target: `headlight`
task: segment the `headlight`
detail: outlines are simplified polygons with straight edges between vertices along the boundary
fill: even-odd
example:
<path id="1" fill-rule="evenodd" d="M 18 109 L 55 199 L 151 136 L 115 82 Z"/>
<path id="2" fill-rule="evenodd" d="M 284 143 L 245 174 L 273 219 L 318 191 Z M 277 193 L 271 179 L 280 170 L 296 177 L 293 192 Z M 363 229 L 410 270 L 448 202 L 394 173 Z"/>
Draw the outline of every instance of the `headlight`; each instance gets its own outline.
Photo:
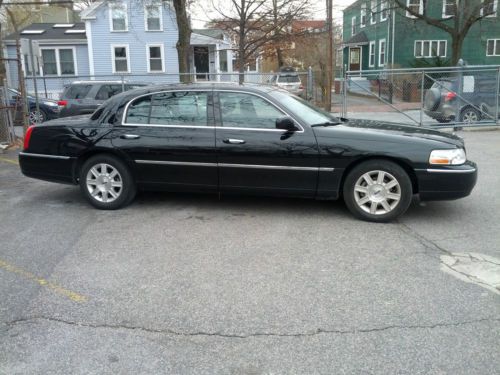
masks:
<path id="1" fill-rule="evenodd" d="M 460 148 L 461 149 L 439 150 L 433 150 L 430 155 L 429 160 L 429 164 L 434 165 L 460 165 L 466 162 L 466 155 L 465 150 Z"/>

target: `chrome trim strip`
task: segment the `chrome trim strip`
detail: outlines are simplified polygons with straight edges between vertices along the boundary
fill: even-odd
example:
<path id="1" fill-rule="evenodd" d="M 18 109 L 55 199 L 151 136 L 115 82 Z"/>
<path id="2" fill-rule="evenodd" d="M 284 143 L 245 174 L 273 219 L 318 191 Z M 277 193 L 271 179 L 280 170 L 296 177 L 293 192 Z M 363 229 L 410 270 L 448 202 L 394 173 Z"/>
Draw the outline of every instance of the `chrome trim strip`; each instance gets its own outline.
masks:
<path id="1" fill-rule="evenodd" d="M 426 171 L 430 173 L 472 173 L 476 172 L 476 168 L 472 168 L 474 169 L 460 170 L 453 170 L 435 169 L 427 169 Z"/>
<path id="2" fill-rule="evenodd" d="M 217 163 L 192 162 L 169 161 L 148 160 L 135 160 L 136 163 L 141 164 L 145 164 L 166 165 L 175 165 L 194 166 L 213 167 L 217 167 Z"/>
<path id="3" fill-rule="evenodd" d="M 20 152 L 20 155 L 25 156 L 39 158 L 59 159 L 64 160 L 68 160 L 72 157 L 66 156 L 55 155 L 45 154 L 40 154 L 32 153 Z"/>
<path id="4" fill-rule="evenodd" d="M 223 167 L 234 168 L 262 169 L 283 170 L 317 171 L 320 169 L 317 167 L 312 167 L 292 166 L 288 166 L 266 165 L 261 165 L 241 164 L 219 163 L 219 166 Z"/>
<path id="5" fill-rule="evenodd" d="M 217 167 L 217 166 L 229 168 L 237 168 L 258 169 L 285 170 L 310 171 L 333 172 L 335 168 L 317 167 L 287 166 L 267 165 L 236 164 L 230 163 L 215 163 L 193 162 L 171 161 L 145 160 L 135 160 L 136 163 L 141 164 L 168 165 L 189 166 L 212 167 Z"/>

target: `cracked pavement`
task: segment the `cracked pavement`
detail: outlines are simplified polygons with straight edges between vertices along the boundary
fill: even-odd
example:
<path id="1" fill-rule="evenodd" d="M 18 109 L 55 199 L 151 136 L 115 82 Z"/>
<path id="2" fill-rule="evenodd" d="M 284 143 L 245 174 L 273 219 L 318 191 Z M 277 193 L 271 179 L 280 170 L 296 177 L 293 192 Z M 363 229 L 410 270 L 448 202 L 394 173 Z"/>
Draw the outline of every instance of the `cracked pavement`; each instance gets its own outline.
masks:
<path id="1" fill-rule="evenodd" d="M 112 212 L 95 211 L 83 201 L 77 188 L 23 178 L 15 165 L 0 162 L 0 260 L 23 271 L 16 273 L 0 267 L 0 374 L 99 374 L 134 373 L 309 374 L 356 373 L 494 374 L 500 367 L 500 300 L 498 294 L 474 284 L 467 283 L 441 271 L 442 257 L 460 253 L 477 253 L 500 258 L 499 197 L 500 132 L 464 132 L 470 158 L 478 162 L 480 171 L 478 184 L 471 197 L 457 201 L 413 203 L 406 215 L 391 225 L 372 224 L 353 220 L 342 203 L 269 198 L 223 197 L 157 193 L 140 195 L 133 205 L 124 210 Z M 28 273 L 86 298 L 78 302 L 22 275 Z M 12 151 L 2 157 L 16 157 Z"/>

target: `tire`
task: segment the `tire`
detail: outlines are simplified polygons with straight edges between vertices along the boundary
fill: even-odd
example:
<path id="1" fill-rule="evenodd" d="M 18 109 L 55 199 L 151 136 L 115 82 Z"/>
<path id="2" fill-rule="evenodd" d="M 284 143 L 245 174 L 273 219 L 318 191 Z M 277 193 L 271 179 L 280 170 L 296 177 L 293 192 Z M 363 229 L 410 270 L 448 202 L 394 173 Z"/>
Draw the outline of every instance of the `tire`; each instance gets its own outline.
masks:
<path id="1" fill-rule="evenodd" d="M 405 170 L 395 163 L 387 160 L 369 160 L 358 165 L 348 174 L 344 182 L 343 189 L 343 194 L 344 200 L 348 208 L 354 216 L 365 221 L 378 222 L 388 222 L 395 219 L 404 213 L 408 208 L 412 199 L 412 184 L 408 175 Z"/>
<path id="2" fill-rule="evenodd" d="M 472 107 L 465 107 L 460 113 L 460 122 L 466 124 L 473 124 L 480 121 L 481 119 L 481 112 L 478 110 Z"/>
<path id="3" fill-rule="evenodd" d="M 441 102 L 441 91 L 437 88 L 430 88 L 426 93 L 424 102 L 424 106 L 427 110 L 432 111 L 436 111 L 438 108 Z"/>
<path id="4" fill-rule="evenodd" d="M 83 165 L 81 169 L 79 182 L 81 192 L 90 204 L 99 209 L 106 210 L 113 210 L 121 208 L 127 205 L 134 199 L 136 192 L 136 187 L 131 172 L 124 163 L 114 156 L 102 154 L 94 156 L 88 159 Z"/>
<path id="5" fill-rule="evenodd" d="M 30 108 L 29 115 L 29 119 L 30 125 L 33 124 L 38 123 L 42 123 L 46 121 L 48 117 L 46 113 L 43 109 L 39 109 L 38 113 L 35 108 Z"/>
<path id="6" fill-rule="evenodd" d="M 447 118 L 436 118 L 436 120 L 440 123 L 447 123 L 451 122 L 451 119 Z"/>

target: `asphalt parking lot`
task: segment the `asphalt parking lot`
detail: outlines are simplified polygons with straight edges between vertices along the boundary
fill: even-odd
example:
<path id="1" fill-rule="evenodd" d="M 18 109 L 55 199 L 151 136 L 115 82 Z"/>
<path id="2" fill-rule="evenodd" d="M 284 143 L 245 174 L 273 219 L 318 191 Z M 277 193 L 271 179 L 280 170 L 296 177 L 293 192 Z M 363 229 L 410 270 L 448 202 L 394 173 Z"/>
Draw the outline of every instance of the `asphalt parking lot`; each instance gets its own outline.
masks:
<path id="1" fill-rule="evenodd" d="M 53 184 L 22 177 L 13 150 L 0 156 L 0 374 L 143 374 L 216 374 L 395 374 L 498 374 L 500 365 L 500 295 L 494 291 L 444 272 L 442 257 L 458 253 L 476 253 L 500 259 L 500 131 L 460 132 L 466 140 L 469 158 L 479 163 L 479 181 L 471 196 L 458 201 L 413 203 L 406 215 L 393 224 L 374 224 L 353 220 L 343 203 L 286 199 L 143 193 L 125 210 L 106 212 L 93 209 L 82 198 L 77 187 Z"/>

